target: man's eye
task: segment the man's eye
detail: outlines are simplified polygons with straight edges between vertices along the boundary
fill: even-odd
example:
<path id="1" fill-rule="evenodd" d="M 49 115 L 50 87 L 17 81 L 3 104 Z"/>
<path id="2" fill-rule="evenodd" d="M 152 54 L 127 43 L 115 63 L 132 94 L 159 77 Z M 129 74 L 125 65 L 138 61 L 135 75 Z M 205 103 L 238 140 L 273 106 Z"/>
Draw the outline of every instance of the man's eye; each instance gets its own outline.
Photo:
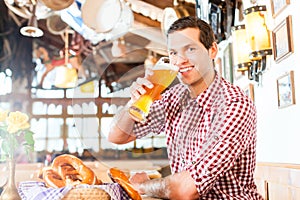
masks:
<path id="1" fill-rule="evenodd" d="M 176 55 L 176 52 L 169 52 L 169 55 L 172 56 Z"/>
<path id="2" fill-rule="evenodd" d="M 187 51 L 192 52 L 196 50 L 196 48 L 192 47 L 191 47 L 187 49 L 189 50 Z"/>

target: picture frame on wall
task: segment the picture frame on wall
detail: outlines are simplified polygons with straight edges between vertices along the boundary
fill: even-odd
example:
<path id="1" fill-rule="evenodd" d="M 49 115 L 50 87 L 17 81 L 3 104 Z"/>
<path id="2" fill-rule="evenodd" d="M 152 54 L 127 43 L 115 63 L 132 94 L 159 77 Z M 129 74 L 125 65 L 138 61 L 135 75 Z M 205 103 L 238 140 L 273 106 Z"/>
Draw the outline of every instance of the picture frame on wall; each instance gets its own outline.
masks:
<path id="1" fill-rule="evenodd" d="M 278 63 L 288 56 L 294 52 L 293 36 L 292 31 L 292 16 L 290 15 L 284 19 L 278 26 L 276 26 L 272 32 L 273 46 L 273 50 L 274 60 Z"/>
<path id="2" fill-rule="evenodd" d="M 271 9 L 272 17 L 275 18 L 279 13 L 290 4 L 290 0 L 270 0 L 271 5 Z"/>
<path id="3" fill-rule="evenodd" d="M 295 72 L 291 71 L 281 76 L 277 79 L 277 88 L 278 102 L 278 106 L 279 108 L 283 108 L 288 106 L 293 105 L 296 103 L 295 98 L 295 94 L 294 77 L 294 73 Z"/>
<path id="4" fill-rule="evenodd" d="M 232 56 L 232 51 L 231 47 L 232 47 L 231 43 L 228 43 L 224 49 L 223 52 L 223 77 L 230 82 L 233 83 L 233 77 Z"/>

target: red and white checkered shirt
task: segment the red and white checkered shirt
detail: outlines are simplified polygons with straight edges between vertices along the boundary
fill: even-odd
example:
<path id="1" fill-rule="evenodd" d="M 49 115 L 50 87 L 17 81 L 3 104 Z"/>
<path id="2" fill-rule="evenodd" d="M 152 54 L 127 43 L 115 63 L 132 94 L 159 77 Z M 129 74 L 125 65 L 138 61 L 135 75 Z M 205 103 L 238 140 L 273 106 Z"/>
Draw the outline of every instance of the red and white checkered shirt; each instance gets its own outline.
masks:
<path id="1" fill-rule="evenodd" d="M 256 109 L 249 97 L 242 92 L 238 87 L 234 86 L 222 78 L 217 74 L 214 81 L 208 89 L 195 98 L 191 98 L 187 87 L 181 84 L 176 85 L 168 90 L 164 93 L 161 100 L 156 101 L 152 104 L 151 111 L 147 121 L 144 125 L 136 123 L 134 132 L 138 138 L 144 137 L 150 133 L 155 134 L 159 134 L 163 132 L 166 134 L 168 153 L 172 173 L 177 173 L 185 170 L 190 172 L 191 177 L 195 180 L 195 184 L 199 193 L 200 199 L 241 199 L 250 200 L 263 199 L 257 192 L 253 177 L 256 161 Z"/>

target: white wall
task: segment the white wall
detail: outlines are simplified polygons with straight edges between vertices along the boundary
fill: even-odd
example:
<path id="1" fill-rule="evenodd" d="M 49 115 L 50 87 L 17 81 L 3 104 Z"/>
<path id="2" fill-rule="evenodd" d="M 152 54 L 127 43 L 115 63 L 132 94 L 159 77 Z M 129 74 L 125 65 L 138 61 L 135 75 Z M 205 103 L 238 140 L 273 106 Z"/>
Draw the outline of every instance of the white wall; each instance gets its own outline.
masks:
<path id="1" fill-rule="evenodd" d="M 257 155 L 257 162 L 269 162 L 292 163 L 300 164 L 300 38 L 298 37 L 300 34 L 300 0 L 290 0 L 290 4 L 278 15 L 274 19 L 271 15 L 270 6 L 270 0 L 266 0 L 265 3 L 267 6 L 269 18 L 268 25 L 271 31 L 282 21 L 289 15 L 292 15 L 292 31 L 294 47 L 294 53 L 290 55 L 280 62 L 276 63 L 273 58 L 273 56 L 268 57 L 268 67 L 263 75 L 262 84 L 260 85 L 255 84 L 254 92 L 258 115 L 258 132 Z M 285 108 L 278 108 L 277 101 L 277 78 L 290 70 L 294 70 L 295 86 L 296 104 Z M 243 80 L 239 80 L 236 84 L 244 87 L 246 77 L 243 77 Z"/>

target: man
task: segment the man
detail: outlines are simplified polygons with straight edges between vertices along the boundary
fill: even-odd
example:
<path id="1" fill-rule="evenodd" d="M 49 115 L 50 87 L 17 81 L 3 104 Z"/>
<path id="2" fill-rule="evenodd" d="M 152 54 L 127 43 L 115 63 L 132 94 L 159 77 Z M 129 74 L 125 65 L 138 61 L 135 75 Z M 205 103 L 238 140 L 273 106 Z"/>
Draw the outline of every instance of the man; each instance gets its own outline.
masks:
<path id="1" fill-rule="evenodd" d="M 178 77 L 181 82 L 164 92 L 161 99 L 153 103 L 146 122 L 142 124 L 133 121 L 128 115 L 128 105 L 117 115 L 109 135 L 109 140 L 114 143 L 123 144 L 152 133 L 158 134 L 162 132 L 166 134 L 168 153 L 172 175 L 159 179 L 149 180 L 145 174 L 137 174 L 130 178 L 132 184 L 140 193 L 166 199 L 243 199 L 248 200 L 263 199 L 257 192 L 253 177 L 256 160 L 256 111 L 252 101 L 237 87 L 232 85 L 218 75 L 214 69 L 214 60 L 218 51 L 213 32 L 210 26 L 202 20 L 192 17 L 184 17 L 173 23 L 168 32 L 168 47 L 170 62 L 179 68 Z M 140 95 L 145 93 L 144 87 L 152 88 L 152 84 L 145 78 L 140 78 L 131 85 L 131 102 L 137 100 Z"/>

